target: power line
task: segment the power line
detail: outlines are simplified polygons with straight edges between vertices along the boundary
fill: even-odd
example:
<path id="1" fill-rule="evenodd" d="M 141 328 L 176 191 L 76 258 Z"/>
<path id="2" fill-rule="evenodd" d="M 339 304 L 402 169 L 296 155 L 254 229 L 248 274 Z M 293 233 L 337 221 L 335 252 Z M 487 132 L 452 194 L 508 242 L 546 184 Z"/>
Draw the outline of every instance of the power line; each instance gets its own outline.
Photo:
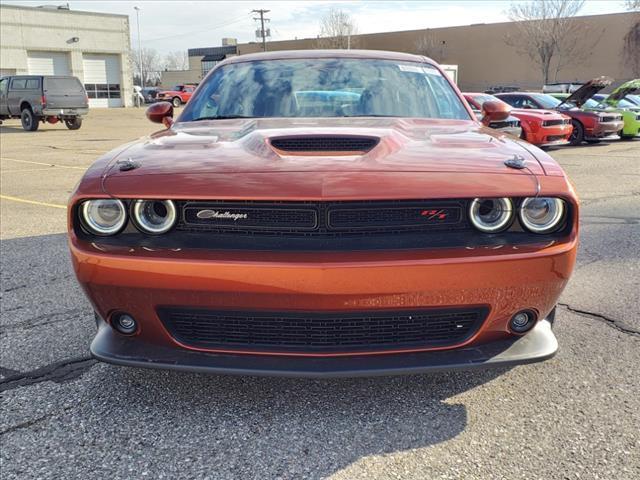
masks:
<path id="1" fill-rule="evenodd" d="M 247 15 L 250 15 L 252 12 L 241 16 L 226 22 L 211 26 L 205 29 L 197 31 L 190 31 L 185 33 L 172 35 L 150 39 L 144 40 L 147 42 L 151 42 L 190 35 L 201 33 L 208 32 L 213 29 L 219 28 L 233 24 L 238 22 L 247 18 Z"/>
<path id="2" fill-rule="evenodd" d="M 269 10 L 261 9 L 252 10 L 252 13 L 257 13 L 261 16 L 257 17 L 254 17 L 254 20 L 260 20 L 261 24 L 260 35 L 258 36 L 262 38 L 263 51 L 266 51 L 266 37 L 270 35 L 270 29 L 266 31 L 264 26 L 265 22 L 269 22 L 271 20 L 264 17 L 264 13 L 265 14 L 271 11 Z"/>

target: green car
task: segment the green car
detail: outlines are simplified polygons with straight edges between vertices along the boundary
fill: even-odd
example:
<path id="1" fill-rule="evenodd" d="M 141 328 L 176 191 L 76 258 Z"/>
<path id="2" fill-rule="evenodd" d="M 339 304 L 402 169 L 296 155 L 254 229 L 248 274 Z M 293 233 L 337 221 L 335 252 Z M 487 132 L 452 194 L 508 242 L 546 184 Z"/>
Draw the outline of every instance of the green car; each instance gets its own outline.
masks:
<path id="1" fill-rule="evenodd" d="M 618 133 L 621 139 L 628 140 L 640 136 L 640 110 L 633 108 L 627 108 L 626 103 L 620 105 L 621 101 L 626 95 L 635 93 L 640 90 L 640 79 L 636 79 L 625 83 L 617 88 L 603 101 L 599 101 L 593 98 L 587 100 L 581 107 L 583 110 L 600 112 L 605 111 L 618 113 L 622 116 L 624 124 L 623 129 Z M 559 93 L 553 93 L 549 95 L 561 100 L 568 98 L 569 94 Z"/>

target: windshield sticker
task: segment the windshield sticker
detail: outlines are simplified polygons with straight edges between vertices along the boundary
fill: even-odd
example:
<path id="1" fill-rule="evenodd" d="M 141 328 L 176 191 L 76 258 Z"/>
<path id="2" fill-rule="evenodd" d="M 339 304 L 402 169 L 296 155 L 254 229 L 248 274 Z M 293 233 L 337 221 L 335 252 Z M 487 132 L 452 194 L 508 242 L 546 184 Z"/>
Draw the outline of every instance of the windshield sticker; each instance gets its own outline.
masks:
<path id="1" fill-rule="evenodd" d="M 398 64 L 398 67 L 401 71 L 406 72 L 435 75 L 440 76 L 440 72 L 436 69 L 432 67 L 428 66 L 414 65 Z"/>

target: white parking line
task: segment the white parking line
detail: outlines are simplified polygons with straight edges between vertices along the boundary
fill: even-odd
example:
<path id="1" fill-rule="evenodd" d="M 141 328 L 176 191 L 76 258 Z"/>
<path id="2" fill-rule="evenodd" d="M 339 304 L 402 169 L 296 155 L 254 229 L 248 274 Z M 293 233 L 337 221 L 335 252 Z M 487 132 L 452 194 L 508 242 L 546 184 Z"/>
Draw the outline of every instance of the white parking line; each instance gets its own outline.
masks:
<path id="1" fill-rule="evenodd" d="M 50 163 L 39 162 L 23 160 L 16 159 L 4 157 L 0 157 L 0 160 L 4 160 L 13 162 L 22 163 L 41 165 L 52 167 L 64 168 L 81 170 L 85 170 L 89 167 L 80 167 L 67 165 L 63 165 Z"/>
<path id="2" fill-rule="evenodd" d="M 0 195 L 0 199 L 9 200 L 15 202 L 25 203 L 32 204 L 49 207 L 54 208 L 65 209 L 68 208 L 64 205 L 54 204 L 43 202 L 36 201 L 32 200 L 23 199 L 16 197 L 4 195 Z"/>

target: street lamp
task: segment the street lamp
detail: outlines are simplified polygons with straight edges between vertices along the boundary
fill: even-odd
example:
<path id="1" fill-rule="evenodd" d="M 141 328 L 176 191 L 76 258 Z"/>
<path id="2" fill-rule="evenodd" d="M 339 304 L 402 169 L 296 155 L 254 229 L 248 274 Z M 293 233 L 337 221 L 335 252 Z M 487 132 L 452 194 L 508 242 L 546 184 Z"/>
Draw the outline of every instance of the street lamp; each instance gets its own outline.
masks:
<path id="1" fill-rule="evenodd" d="M 139 60 L 140 78 L 141 88 L 144 88 L 144 82 L 143 69 L 142 56 L 141 39 L 140 34 L 139 13 L 141 9 L 137 6 L 133 6 L 136 11 L 137 30 L 138 40 Z"/>
<path id="2" fill-rule="evenodd" d="M 350 50 L 351 48 L 351 26 L 349 23 L 345 22 L 343 24 L 347 32 L 347 38 L 348 42 L 347 45 L 347 49 Z"/>

